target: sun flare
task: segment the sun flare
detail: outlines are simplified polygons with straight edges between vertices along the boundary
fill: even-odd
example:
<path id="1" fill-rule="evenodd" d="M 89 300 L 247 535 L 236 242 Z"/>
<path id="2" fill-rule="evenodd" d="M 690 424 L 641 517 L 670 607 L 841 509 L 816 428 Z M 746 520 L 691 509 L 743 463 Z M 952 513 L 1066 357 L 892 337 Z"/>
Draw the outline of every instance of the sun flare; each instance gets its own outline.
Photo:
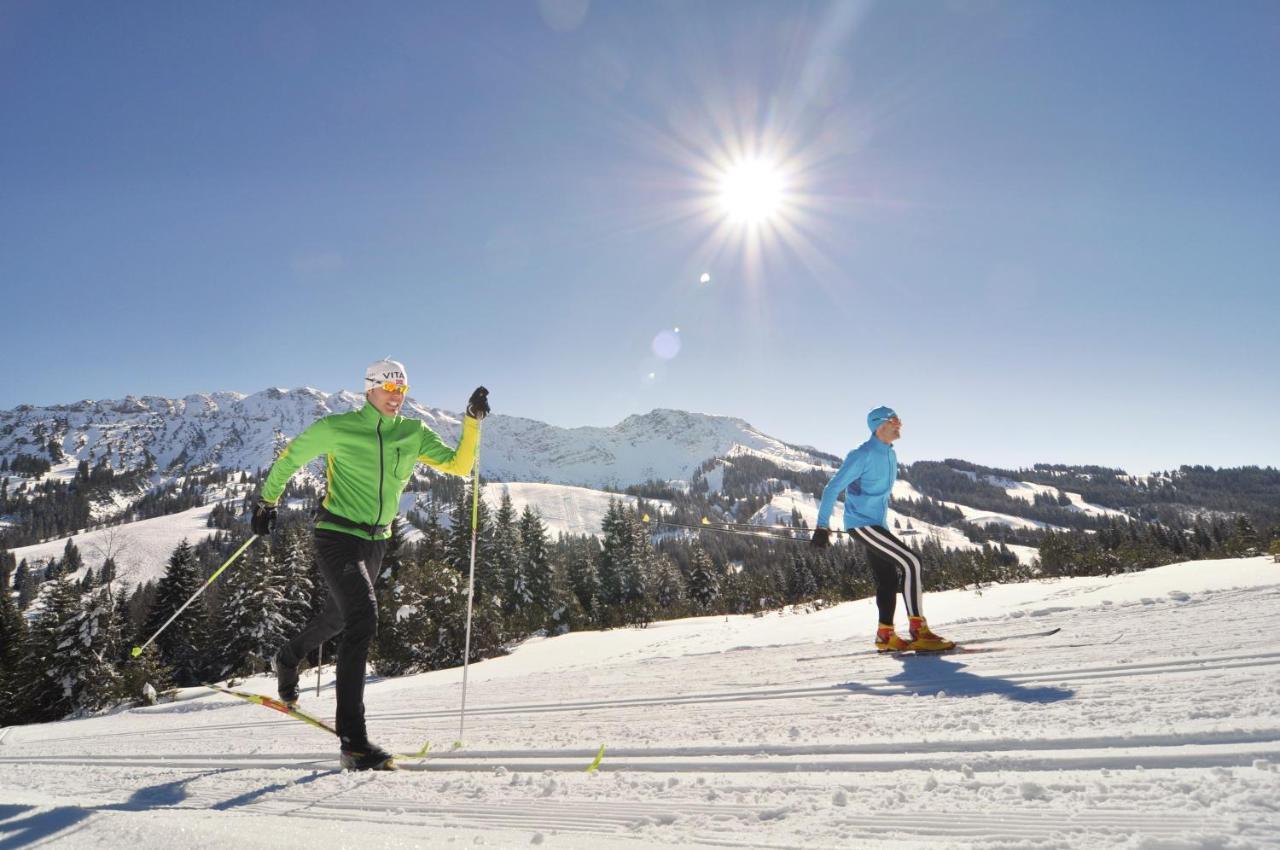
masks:
<path id="1" fill-rule="evenodd" d="M 780 169 L 775 163 L 764 159 L 746 159 L 734 163 L 726 168 L 719 181 L 719 200 L 723 212 L 733 220 L 748 224 L 759 224 L 767 222 L 778 215 L 783 205 L 786 191 L 786 182 Z"/>

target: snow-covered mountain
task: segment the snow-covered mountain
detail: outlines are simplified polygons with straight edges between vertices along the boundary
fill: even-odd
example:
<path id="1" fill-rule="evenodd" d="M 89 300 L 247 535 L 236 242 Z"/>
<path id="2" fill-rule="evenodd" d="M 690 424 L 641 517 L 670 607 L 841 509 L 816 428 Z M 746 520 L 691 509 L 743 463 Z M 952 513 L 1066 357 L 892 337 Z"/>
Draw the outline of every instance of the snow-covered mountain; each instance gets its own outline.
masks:
<path id="1" fill-rule="evenodd" d="M 269 466 L 279 447 L 320 416 L 351 410 L 364 403 L 362 396 L 346 391 L 331 394 L 307 387 L 293 390 L 270 389 L 250 395 L 228 392 L 189 395 L 180 399 L 148 396 L 40 407 L 25 405 L 0 413 L 0 457 L 12 458 L 19 454 L 45 455 L 50 440 L 56 441 L 68 458 L 95 462 L 107 455 L 116 469 L 152 466 L 159 474 L 208 468 L 253 469 Z M 762 433 L 738 418 L 662 409 L 628 417 L 615 426 L 564 428 L 525 418 L 494 414 L 484 422 L 481 473 L 488 480 L 554 483 L 592 487 L 622 487 L 651 480 L 689 479 L 703 461 L 737 452 L 759 454 L 789 468 L 813 468 L 831 459 L 814 450 L 789 444 Z M 405 414 L 426 421 L 447 442 L 456 442 L 460 428 L 460 415 L 407 400 Z"/>

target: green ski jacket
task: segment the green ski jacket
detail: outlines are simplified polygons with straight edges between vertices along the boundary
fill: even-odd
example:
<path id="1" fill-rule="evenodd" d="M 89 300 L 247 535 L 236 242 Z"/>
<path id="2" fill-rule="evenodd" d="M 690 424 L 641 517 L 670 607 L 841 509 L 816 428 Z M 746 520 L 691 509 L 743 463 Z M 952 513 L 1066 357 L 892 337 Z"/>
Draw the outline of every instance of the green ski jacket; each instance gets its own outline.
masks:
<path id="1" fill-rule="evenodd" d="M 475 464 L 478 441 L 478 422 L 472 417 L 464 416 L 461 439 L 456 449 L 449 449 L 432 429 L 420 420 L 385 416 L 367 401 L 360 410 L 320 418 L 291 441 L 273 465 L 262 487 L 261 499 L 275 505 L 292 475 L 310 460 L 322 454 L 326 456 L 327 494 L 323 502 L 324 510 L 364 527 L 358 528 L 320 519 L 315 527 L 337 531 L 370 540 L 387 539 L 389 531 L 374 532 L 375 527 L 389 526 L 399 509 L 399 500 L 418 461 L 447 473 L 466 476 Z"/>

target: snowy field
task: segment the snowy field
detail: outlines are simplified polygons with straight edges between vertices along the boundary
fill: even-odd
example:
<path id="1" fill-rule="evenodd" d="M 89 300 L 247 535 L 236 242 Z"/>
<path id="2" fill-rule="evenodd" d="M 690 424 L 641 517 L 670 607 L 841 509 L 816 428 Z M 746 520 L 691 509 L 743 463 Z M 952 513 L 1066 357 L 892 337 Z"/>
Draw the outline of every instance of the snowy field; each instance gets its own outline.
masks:
<path id="1" fill-rule="evenodd" d="M 88 531 L 71 537 L 80 552 L 86 568 L 92 568 L 97 572 L 108 555 L 114 556 L 117 564 L 117 580 L 128 588 L 163 576 L 172 551 L 185 539 L 193 545 L 217 531 L 207 525 L 214 504 L 208 504 L 171 514 L 126 524 Z M 9 550 L 17 562 L 45 563 L 51 558 L 62 559 L 68 537 Z M 83 578 L 85 568 L 71 575 L 76 579 Z"/>
<path id="2" fill-rule="evenodd" d="M 867 650 L 876 615 L 869 599 L 817 612 L 689 619 L 650 627 L 531 640 L 510 655 L 471 667 L 464 748 L 448 749 L 459 733 L 460 670 L 373 682 L 367 692 L 371 733 L 386 746 L 408 750 L 430 737 L 436 753 L 395 773 L 359 774 L 337 770 L 334 742 L 321 731 L 233 698 L 193 689 L 168 704 L 90 719 L 0 730 L 0 847 L 380 848 L 387 847 L 712 848 L 1123 848 L 1133 850 L 1280 848 L 1280 565 L 1258 558 L 1183 564 L 1131 575 L 1050 581 L 930 595 L 925 603 L 935 629 L 958 639 L 996 638 L 1060 628 L 1056 635 L 970 645 L 990 651 L 929 657 L 878 656 Z M 305 693 L 303 708 L 331 718 L 333 693 L 326 668 L 321 694 Z M 601 742 L 609 746 L 599 772 L 584 771 Z M 258 677 L 244 687 L 270 694 L 274 682 Z"/>

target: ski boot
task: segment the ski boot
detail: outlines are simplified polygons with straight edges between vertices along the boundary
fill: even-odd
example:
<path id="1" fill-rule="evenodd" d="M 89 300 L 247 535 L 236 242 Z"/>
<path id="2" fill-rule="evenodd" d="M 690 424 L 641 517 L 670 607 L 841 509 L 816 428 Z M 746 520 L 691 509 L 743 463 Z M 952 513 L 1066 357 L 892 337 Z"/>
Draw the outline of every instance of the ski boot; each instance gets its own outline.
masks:
<path id="1" fill-rule="evenodd" d="M 340 756 L 340 762 L 343 769 L 356 771 L 373 770 L 397 770 L 394 755 L 376 745 L 366 741 L 359 746 L 349 743 L 344 739 Z"/>
<path id="2" fill-rule="evenodd" d="M 875 638 L 875 648 L 880 652 L 897 652 L 909 649 L 909 642 L 896 634 L 893 624 L 880 623 Z"/>
<path id="3" fill-rule="evenodd" d="M 282 661 L 282 656 L 284 652 L 284 647 L 275 655 L 273 664 L 277 677 L 277 687 L 280 700 L 291 707 L 296 707 L 300 697 L 298 668 Z"/>
<path id="4" fill-rule="evenodd" d="M 954 641 L 946 639 L 932 632 L 929 628 L 926 621 L 923 617 L 909 617 L 911 640 L 907 648 L 917 652 L 939 652 L 954 649 L 956 645 Z"/>

